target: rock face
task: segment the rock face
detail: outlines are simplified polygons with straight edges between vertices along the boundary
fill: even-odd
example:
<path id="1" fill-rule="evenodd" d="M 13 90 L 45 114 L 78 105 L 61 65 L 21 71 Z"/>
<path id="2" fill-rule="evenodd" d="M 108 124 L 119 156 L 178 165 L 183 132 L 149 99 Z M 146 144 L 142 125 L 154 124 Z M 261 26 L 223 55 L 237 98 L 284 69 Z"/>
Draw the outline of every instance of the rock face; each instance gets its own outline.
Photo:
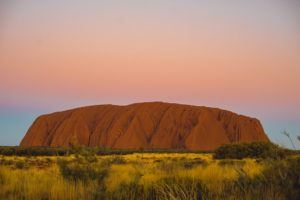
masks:
<path id="1" fill-rule="evenodd" d="M 269 141 L 259 121 L 256 119 L 236 114 L 232 112 L 214 108 L 176 104 L 157 102 L 151 102 L 149 103 L 141 103 L 124 106 L 108 105 L 103 105 L 84 107 L 40 116 L 34 122 L 27 132 L 20 145 L 24 147 L 35 146 L 67 146 L 74 145 L 97 146 L 121 149 L 138 149 L 142 148 L 173 149 L 206 150 L 212 150 L 222 144 L 236 142 Z"/>

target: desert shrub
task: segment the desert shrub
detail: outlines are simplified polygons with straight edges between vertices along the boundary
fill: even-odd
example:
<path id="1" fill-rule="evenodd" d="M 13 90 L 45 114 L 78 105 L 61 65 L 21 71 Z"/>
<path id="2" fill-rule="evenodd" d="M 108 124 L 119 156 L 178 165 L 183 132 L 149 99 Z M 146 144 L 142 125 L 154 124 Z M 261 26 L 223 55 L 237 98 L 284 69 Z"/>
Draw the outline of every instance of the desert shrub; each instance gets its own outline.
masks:
<path id="1" fill-rule="evenodd" d="M 28 148 L 16 146 L 11 146 L 9 147 L 5 146 L 1 146 L 0 149 L 0 155 L 9 156 L 62 156 L 67 155 L 70 151 L 72 154 L 72 149 L 67 148 L 53 147 L 28 147 Z"/>
<path id="2" fill-rule="evenodd" d="M 18 169 L 25 169 L 29 167 L 27 162 L 24 160 L 17 160 L 15 163 L 15 168 Z"/>
<path id="3" fill-rule="evenodd" d="M 9 166 L 16 169 L 26 169 L 30 167 L 36 167 L 42 169 L 47 168 L 54 164 L 54 162 L 49 158 L 28 157 L 22 158 L 17 157 L 13 158 L 6 158 L 4 157 L 0 159 L 0 165 L 7 166 Z"/>
<path id="4" fill-rule="evenodd" d="M 253 158 L 260 158 L 281 159 L 285 158 L 288 154 L 288 151 L 280 147 L 279 146 L 269 142 L 254 142 L 250 143 L 239 143 L 229 144 L 223 145 L 216 149 L 214 153 L 214 158 L 219 159 L 234 159 Z"/>
<path id="5" fill-rule="evenodd" d="M 228 159 L 222 159 L 224 160 L 220 160 L 218 163 L 219 165 L 224 166 L 242 166 L 247 162 L 244 160 Z"/>
<path id="6" fill-rule="evenodd" d="M 51 147 L 47 146 L 33 147 L 8 146 L 7 146 L 0 146 L 0 155 L 11 156 L 64 156 L 72 154 L 77 154 L 80 152 L 93 152 L 93 154 L 102 155 L 126 155 L 136 153 L 192 153 L 211 153 L 211 151 L 194 151 L 182 149 L 142 149 L 138 150 L 128 149 L 113 149 L 102 147 L 86 147 L 82 146 L 62 147 Z"/>
<path id="7" fill-rule="evenodd" d="M 67 179 L 76 181 L 79 180 L 85 181 L 92 180 L 103 180 L 107 173 L 106 169 L 104 169 L 94 166 L 87 164 L 71 162 L 64 160 L 60 160 L 58 163 L 62 176 Z"/>
<path id="8" fill-rule="evenodd" d="M 125 164 L 126 162 L 126 161 L 123 157 L 119 156 L 114 156 L 110 162 L 112 164 Z"/>
<path id="9" fill-rule="evenodd" d="M 98 161 L 97 157 L 93 152 L 85 151 L 80 151 L 82 152 L 77 152 L 75 153 L 75 157 L 78 162 L 85 162 L 94 163 Z"/>
<path id="10" fill-rule="evenodd" d="M 14 165 L 14 160 L 3 158 L 1 158 L 0 161 L 0 165 Z"/>
<path id="11" fill-rule="evenodd" d="M 32 159 L 30 164 L 32 165 L 30 166 L 34 166 L 38 168 L 42 169 L 50 167 L 53 163 L 54 162 L 50 159 L 48 158 L 44 158 L 46 159 Z M 28 160 L 27 162 L 29 162 Z"/>
<path id="12" fill-rule="evenodd" d="M 70 180 L 74 181 L 78 181 L 78 180 L 86 182 L 90 180 L 97 180 L 99 183 L 103 181 L 107 174 L 107 167 L 105 167 L 99 163 L 95 162 L 90 162 L 90 160 L 85 157 L 79 156 L 74 160 L 58 159 L 57 163 L 59 167 L 62 176 L 67 179 Z"/>
<path id="13" fill-rule="evenodd" d="M 248 177 L 244 174 L 240 174 L 239 178 L 237 180 L 233 181 L 225 181 L 222 183 L 222 187 L 221 191 L 217 192 L 210 192 L 209 194 L 210 198 L 207 199 L 241 199 L 250 200 L 254 199 L 273 200 L 281 200 L 286 199 L 283 194 L 278 191 L 271 185 L 264 184 L 258 179 L 252 179 Z"/>
<path id="14" fill-rule="evenodd" d="M 4 147 L 6 146 L 0 148 L 0 154 L 3 155 L 10 156 L 15 154 L 15 148 L 13 147 Z"/>
<path id="15" fill-rule="evenodd" d="M 287 199 L 300 199 L 300 157 L 296 157 L 294 158 L 290 158 L 285 161 L 277 162 L 273 162 L 269 163 L 269 167 L 263 172 L 263 178 L 262 182 L 267 185 L 268 185 L 272 184 L 275 189 L 283 194 L 284 194 Z"/>
<path id="16" fill-rule="evenodd" d="M 206 160 L 199 158 L 189 159 L 183 158 L 185 159 L 180 159 L 182 160 L 178 161 L 184 168 L 189 169 L 193 168 L 194 167 L 199 165 L 206 166 L 208 165 L 208 162 Z"/>
<path id="17" fill-rule="evenodd" d="M 244 197 L 248 197 L 248 199 L 289 199 L 293 200 L 300 199 L 300 157 L 284 160 L 269 160 L 267 165 L 264 171 L 259 175 L 254 178 L 249 177 L 242 171 L 240 171 L 239 178 L 232 183 L 227 183 L 223 193 L 232 193 L 239 194 Z"/>

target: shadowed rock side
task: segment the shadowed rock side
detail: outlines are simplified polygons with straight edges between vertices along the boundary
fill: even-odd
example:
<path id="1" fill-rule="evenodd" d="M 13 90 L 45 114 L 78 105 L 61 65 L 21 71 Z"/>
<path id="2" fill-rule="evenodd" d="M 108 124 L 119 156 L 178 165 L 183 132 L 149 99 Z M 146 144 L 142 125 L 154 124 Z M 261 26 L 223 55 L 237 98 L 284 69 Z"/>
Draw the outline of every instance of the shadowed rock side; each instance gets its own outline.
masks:
<path id="1" fill-rule="evenodd" d="M 156 102 L 150 103 L 139 103 L 126 106 L 104 105 L 84 107 L 40 116 L 34 122 L 27 132 L 20 145 L 24 147 L 35 146 L 67 146 L 74 145 L 97 146 L 121 149 L 138 149 L 142 148 L 173 149 L 206 150 L 212 150 L 222 144 L 240 141 L 246 142 L 257 141 L 269 141 L 259 121 L 256 119 L 240 115 L 227 111 L 215 108 L 166 103 Z"/>

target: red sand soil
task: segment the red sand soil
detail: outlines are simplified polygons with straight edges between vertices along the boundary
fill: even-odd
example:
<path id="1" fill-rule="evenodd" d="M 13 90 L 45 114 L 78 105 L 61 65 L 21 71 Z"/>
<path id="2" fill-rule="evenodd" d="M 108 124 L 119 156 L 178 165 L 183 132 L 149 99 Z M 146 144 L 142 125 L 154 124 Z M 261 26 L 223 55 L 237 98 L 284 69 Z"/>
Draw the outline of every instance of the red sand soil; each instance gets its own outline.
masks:
<path id="1" fill-rule="evenodd" d="M 44 115 L 37 118 L 27 132 L 20 145 L 24 147 L 35 146 L 67 146 L 74 145 L 97 146 L 121 149 L 138 149 L 142 148 L 165 149 L 212 150 L 222 144 L 237 142 L 270 141 L 265 133 L 259 120 L 216 108 L 157 102 L 151 102 L 149 103 L 139 103 L 125 106 L 107 105 L 101 105 L 85 107 Z"/>

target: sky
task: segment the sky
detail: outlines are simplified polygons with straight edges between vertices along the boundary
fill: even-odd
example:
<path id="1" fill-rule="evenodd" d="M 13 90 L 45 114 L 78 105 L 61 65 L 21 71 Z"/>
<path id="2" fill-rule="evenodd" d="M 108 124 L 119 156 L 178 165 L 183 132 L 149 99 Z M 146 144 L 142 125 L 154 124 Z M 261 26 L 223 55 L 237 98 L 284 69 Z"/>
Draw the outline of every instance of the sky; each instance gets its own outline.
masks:
<path id="1" fill-rule="evenodd" d="M 272 141 L 284 146 L 291 147 L 289 141 L 281 132 L 286 129 L 294 139 L 296 147 L 300 150 L 300 142 L 294 138 L 300 134 L 300 2 L 296 0 L 254 0 L 250 1 L 228 0 L 155 0 L 151 1 L 131 0 L 88 0 L 84 1 L 74 0 L 0 0 L 0 145 L 18 145 L 33 121 L 39 115 L 81 106 L 100 104 L 126 104 L 149 101 L 160 101 L 217 107 L 260 119 L 267 134 Z"/>

